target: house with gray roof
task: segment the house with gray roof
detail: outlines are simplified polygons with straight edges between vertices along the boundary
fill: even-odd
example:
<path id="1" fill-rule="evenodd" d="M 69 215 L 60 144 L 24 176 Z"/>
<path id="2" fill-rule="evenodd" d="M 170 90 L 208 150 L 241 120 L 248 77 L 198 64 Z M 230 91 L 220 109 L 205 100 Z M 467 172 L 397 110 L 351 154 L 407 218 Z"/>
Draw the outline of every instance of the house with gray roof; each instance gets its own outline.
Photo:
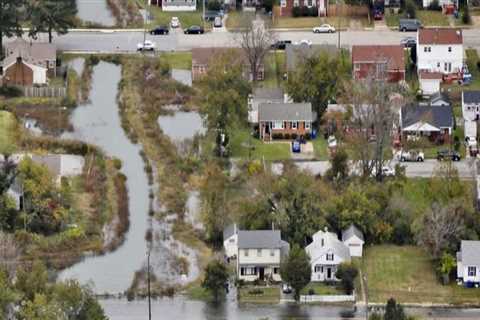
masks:
<path id="1" fill-rule="evenodd" d="M 307 135 L 311 134 L 312 125 L 315 119 L 311 103 L 261 103 L 258 107 L 258 111 L 259 133 L 260 139 L 268 141 L 278 138 L 280 139 Z"/>
<path id="2" fill-rule="evenodd" d="M 281 239 L 281 234 L 279 230 L 261 230 L 247 231 L 239 230 L 237 235 L 238 239 L 237 270 L 238 278 L 247 281 L 264 280 L 277 281 L 281 281 L 281 277 L 279 271 L 281 259 L 288 254 L 289 248 L 289 244 Z"/>
<path id="3" fill-rule="evenodd" d="M 435 106 L 407 105 L 400 109 L 399 121 L 402 135 L 402 138 L 407 140 L 412 137 L 416 138 L 422 136 L 426 137 L 433 142 L 441 143 L 450 141 L 450 138 L 453 131 L 454 123 L 453 110 L 450 105 L 444 106 Z"/>
<path id="4" fill-rule="evenodd" d="M 457 252 L 457 277 L 459 281 L 462 281 L 466 285 L 474 284 L 477 288 L 480 283 L 480 241 L 462 240 L 461 242 L 460 251 Z"/>
<path id="5" fill-rule="evenodd" d="M 313 241 L 305 249 L 310 257 L 312 274 L 311 275 L 311 281 L 339 281 L 336 277 L 336 272 L 340 263 L 351 262 L 351 256 L 349 248 L 347 245 L 338 239 L 337 234 L 331 232 L 330 233 L 326 227 L 323 231 L 321 230 L 317 232 L 313 235 Z"/>
<path id="6" fill-rule="evenodd" d="M 363 234 L 354 224 L 351 224 L 350 227 L 343 231 L 342 232 L 342 241 L 349 249 L 351 257 L 362 257 L 363 253 L 363 246 L 365 242 Z"/>
<path id="7" fill-rule="evenodd" d="M 284 93 L 283 89 L 279 87 L 273 88 L 268 88 L 258 87 L 260 88 L 255 88 L 251 94 L 249 94 L 247 102 L 248 114 L 248 122 L 252 124 L 258 124 L 258 113 L 259 105 L 263 103 L 287 103 L 291 102 L 291 101 L 287 94 Z"/>

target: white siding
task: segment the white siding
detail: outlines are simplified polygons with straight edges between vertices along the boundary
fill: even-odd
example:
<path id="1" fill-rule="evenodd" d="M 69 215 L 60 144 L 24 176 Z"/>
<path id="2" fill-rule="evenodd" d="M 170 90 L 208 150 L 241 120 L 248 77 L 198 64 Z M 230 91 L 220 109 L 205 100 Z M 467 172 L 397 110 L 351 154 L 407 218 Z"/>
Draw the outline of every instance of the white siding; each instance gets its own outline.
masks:
<path id="1" fill-rule="evenodd" d="M 224 241 L 224 245 L 225 255 L 228 257 L 232 257 L 237 255 L 238 249 L 238 236 L 239 235 L 235 234 L 233 235 Z"/>
<path id="2" fill-rule="evenodd" d="M 426 95 L 432 95 L 440 91 L 440 87 L 441 79 L 420 79 L 420 90 L 421 88 L 423 94 Z"/>
<path id="3" fill-rule="evenodd" d="M 264 272 L 264 278 L 266 279 L 270 277 L 275 281 L 281 281 L 279 270 L 281 255 L 280 249 L 238 249 L 237 264 L 237 277 L 246 281 L 253 281 L 260 277 L 260 269 L 263 268 Z M 251 273 L 253 269 L 257 269 L 254 274 L 243 274 L 242 276 L 241 268 L 248 268 Z"/>
<path id="4" fill-rule="evenodd" d="M 355 236 L 354 236 L 349 239 L 343 242 L 349 248 L 350 254 L 353 257 L 362 257 L 363 251 L 363 246 L 364 242 L 362 240 Z"/>
<path id="5" fill-rule="evenodd" d="M 480 266 L 472 266 L 464 265 L 466 266 L 461 265 L 461 268 L 463 268 L 463 281 L 466 282 L 474 282 L 476 283 L 480 282 Z M 474 274 L 473 272 L 471 276 L 469 273 L 469 268 L 475 269 L 474 270 Z"/>
<path id="6" fill-rule="evenodd" d="M 344 260 L 337 255 L 332 253 L 333 252 L 329 252 L 323 255 L 317 260 L 311 262 L 311 268 L 312 272 L 311 277 L 311 281 L 325 281 L 327 280 L 334 281 L 338 280 L 335 275 L 338 265 L 344 262 L 349 262 Z M 333 254 L 333 260 L 327 260 L 327 254 Z M 328 277 L 330 269 L 330 279 Z"/>
<path id="7" fill-rule="evenodd" d="M 32 69 L 33 73 L 33 83 L 36 84 L 46 84 L 47 82 L 47 69 L 43 67 L 25 63 L 28 67 Z"/>
<path id="8" fill-rule="evenodd" d="M 280 249 L 272 249 L 273 257 L 271 254 L 271 250 L 269 249 L 239 249 L 238 260 L 240 264 L 280 264 Z M 247 250 L 248 250 L 248 255 L 245 254 Z M 257 251 L 260 250 L 260 252 Z"/>
<path id="9" fill-rule="evenodd" d="M 417 70 L 427 70 L 431 72 L 440 72 L 445 74 L 454 73 L 461 71 L 463 66 L 464 53 L 463 50 L 463 45 L 454 44 L 450 45 L 428 45 L 418 44 L 418 34 L 417 37 Z M 445 68 L 447 63 L 447 70 Z M 451 68 L 448 68 L 450 64 Z"/>

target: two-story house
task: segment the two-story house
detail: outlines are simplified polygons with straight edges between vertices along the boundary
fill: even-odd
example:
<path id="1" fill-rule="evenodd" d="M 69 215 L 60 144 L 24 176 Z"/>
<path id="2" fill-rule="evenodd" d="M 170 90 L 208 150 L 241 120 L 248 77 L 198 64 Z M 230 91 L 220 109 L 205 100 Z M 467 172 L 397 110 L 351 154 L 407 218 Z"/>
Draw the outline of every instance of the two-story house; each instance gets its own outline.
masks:
<path id="1" fill-rule="evenodd" d="M 376 80 L 394 82 L 405 81 L 405 58 L 403 46 L 398 45 L 354 45 L 352 48 L 352 55 L 353 77 L 356 80 L 371 78 L 371 79 Z"/>
<path id="2" fill-rule="evenodd" d="M 280 16 L 292 16 L 295 6 L 301 10 L 309 9 L 310 10 L 315 10 L 319 16 L 327 16 L 328 2 L 327 0 L 280 0 Z"/>
<path id="3" fill-rule="evenodd" d="M 240 230 L 237 235 L 238 243 L 237 266 L 237 274 L 239 279 L 246 281 L 264 280 L 281 281 L 280 270 L 279 272 L 281 259 L 288 254 L 289 248 L 289 244 L 281 239 L 281 235 L 279 230 L 266 230 L 244 231 Z"/>
<path id="4" fill-rule="evenodd" d="M 330 232 L 325 228 L 324 232 L 321 230 L 313 235 L 313 242 L 308 245 L 305 249 L 310 258 L 311 264 L 311 281 L 338 281 L 335 275 L 339 265 L 343 263 L 352 261 L 349 249 L 344 243 L 340 241 L 335 233 Z"/>
<path id="5" fill-rule="evenodd" d="M 311 103 L 280 103 L 262 103 L 258 105 L 259 136 L 261 140 L 270 141 L 274 139 L 289 139 L 293 136 L 297 137 L 302 136 L 310 135 L 315 117 Z"/>
<path id="6" fill-rule="evenodd" d="M 461 244 L 460 251 L 457 252 L 457 278 L 461 281 L 467 286 L 472 285 L 478 286 L 480 283 L 480 241 L 461 240 Z"/>
<path id="7" fill-rule="evenodd" d="M 462 91 L 462 110 L 464 120 L 478 121 L 480 118 L 480 91 L 476 90 L 477 91 Z"/>
<path id="8" fill-rule="evenodd" d="M 445 75 L 462 72 L 464 57 L 462 29 L 453 28 L 424 28 L 418 30 L 416 50 L 417 54 L 417 69 L 419 73 L 424 72 L 425 77 L 425 72 L 436 73 L 441 73 Z"/>
<path id="9" fill-rule="evenodd" d="M 192 81 L 199 81 L 208 71 L 210 65 L 217 59 L 224 57 L 232 60 L 232 63 L 238 63 L 242 65 L 244 79 L 253 80 L 253 76 L 251 70 L 249 61 L 244 50 L 240 48 L 192 48 Z M 260 81 L 264 79 L 265 71 L 264 63 L 261 62 L 257 70 L 256 80 Z"/>

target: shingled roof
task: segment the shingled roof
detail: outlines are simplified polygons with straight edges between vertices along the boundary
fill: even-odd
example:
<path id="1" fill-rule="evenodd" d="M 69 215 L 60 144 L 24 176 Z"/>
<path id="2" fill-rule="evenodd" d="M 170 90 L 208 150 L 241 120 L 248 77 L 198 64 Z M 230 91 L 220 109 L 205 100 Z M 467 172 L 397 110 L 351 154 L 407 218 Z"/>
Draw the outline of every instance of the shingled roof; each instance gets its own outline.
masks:
<path id="1" fill-rule="evenodd" d="M 352 48 L 352 63 L 373 63 L 388 62 L 388 70 L 405 70 L 405 61 L 404 48 L 399 45 L 353 45 Z"/>
<path id="2" fill-rule="evenodd" d="M 402 128 L 408 127 L 416 123 L 421 122 L 427 123 L 438 128 L 444 128 L 453 127 L 453 112 L 451 106 L 426 106 L 408 105 L 401 109 L 402 124 Z"/>
<path id="3" fill-rule="evenodd" d="M 248 231 L 238 230 L 238 249 L 278 249 L 286 247 L 289 244 L 282 240 L 281 239 L 280 230 L 260 230 Z"/>
<path id="4" fill-rule="evenodd" d="M 313 115 L 311 103 L 263 103 L 259 105 L 259 121 L 313 121 Z"/>
<path id="5" fill-rule="evenodd" d="M 460 258 L 461 261 L 464 266 L 479 266 L 480 264 L 480 241 L 465 240 L 461 240 L 461 250 L 459 255 L 457 252 L 457 258 Z"/>
<path id="6" fill-rule="evenodd" d="M 418 44 L 423 45 L 427 44 L 434 45 L 462 44 L 463 44 L 463 38 L 461 29 L 453 28 L 425 28 L 419 29 L 418 38 Z"/>

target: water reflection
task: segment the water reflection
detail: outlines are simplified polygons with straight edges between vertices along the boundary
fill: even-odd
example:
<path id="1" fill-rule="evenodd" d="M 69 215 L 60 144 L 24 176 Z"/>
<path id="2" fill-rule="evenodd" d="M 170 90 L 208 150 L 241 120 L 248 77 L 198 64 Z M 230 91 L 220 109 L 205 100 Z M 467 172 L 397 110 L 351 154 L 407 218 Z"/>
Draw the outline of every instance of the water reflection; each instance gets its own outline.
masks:
<path id="1" fill-rule="evenodd" d="M 200 115 L 196 112 L 188 112 L 178 111 L 173 114 L 175 115 L 161 116 L 158 118 L 158 122 L 163 132 L 173 140 L 177 141 L 181 141 L 188 138 L 192 138 L 197 133 L 201 134 L 205 133 L 205 129 Z"/>
<path id="2" fill-rule="evenodd" d="M 82 20 L 100 24 L 106 26 L 115 26 L 115 20 L 110 11 L 107 5 L 106 0 L 77 0 L 78 17 Z"/>

